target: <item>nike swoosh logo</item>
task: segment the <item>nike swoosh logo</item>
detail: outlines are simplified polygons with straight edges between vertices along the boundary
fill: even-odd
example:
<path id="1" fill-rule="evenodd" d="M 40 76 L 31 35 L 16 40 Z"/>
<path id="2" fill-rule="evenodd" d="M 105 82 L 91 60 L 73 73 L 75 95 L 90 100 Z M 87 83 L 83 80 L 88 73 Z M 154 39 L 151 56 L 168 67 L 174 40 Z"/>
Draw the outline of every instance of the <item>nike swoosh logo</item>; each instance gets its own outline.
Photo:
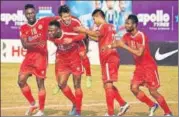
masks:
<path id="1" fill-rule="evenodd" d="M 158 48 L 155 54 L 156 61 L 157 60 L 163 60 L 168 57 L 173 55 L 174 54 L 178 52 L 178 49 L 172 51 L 162 54 L 159 53 L 160 48 Z"/>

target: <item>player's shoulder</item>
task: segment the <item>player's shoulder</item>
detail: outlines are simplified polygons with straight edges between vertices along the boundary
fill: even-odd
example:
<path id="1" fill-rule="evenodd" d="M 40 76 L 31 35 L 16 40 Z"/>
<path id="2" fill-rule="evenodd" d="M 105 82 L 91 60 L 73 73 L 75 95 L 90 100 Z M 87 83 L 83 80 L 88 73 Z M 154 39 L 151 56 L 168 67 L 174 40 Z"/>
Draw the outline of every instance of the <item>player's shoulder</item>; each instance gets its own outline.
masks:
<path id="1" fill-rule="evenodd" d="M 80 20 L 76 17 L 75 16 L 71 16 L 71 18 L 72 22 L 76 23 L 81 24 Z"/>
<path id="2" fill-rule="evenodd" d="M 131 34 L 128 32 L 127 32 L 122 36 L 125 37 L 131 37 Z"/>
<path id="3" fill-rule="evenodd" d="M 138 35 L 135 37 L 140 38 L 146 38 L 147 37 L 145 33 L 142 31 L 138 31 Z"/>
<path id="4" fill-rule="evenodd" d="M 107 24 L 102 24 L 99 26 L 99 30 L 104 29 L 110 26 L 110 24 L 106 23 Z"/>
<path id="5" fill-rule="evenodd" d="M 20 26 L 20 30 L 26 30 L 28 26 L 28 24 L 26 23 Z"/>
<path id="6" fill-rule="evenodd" d="M 142 31 L 138 30 L 138 36 L 142 36 L 145 35 L 143 36 L 147 35 Z"/>
<path id="7" fill-rule="evenodd" d="M 39 19 L 38 18 L 37 23 L 39 23 L 44 22 L 50 18 L 48 17 L 44 17 Z"/>

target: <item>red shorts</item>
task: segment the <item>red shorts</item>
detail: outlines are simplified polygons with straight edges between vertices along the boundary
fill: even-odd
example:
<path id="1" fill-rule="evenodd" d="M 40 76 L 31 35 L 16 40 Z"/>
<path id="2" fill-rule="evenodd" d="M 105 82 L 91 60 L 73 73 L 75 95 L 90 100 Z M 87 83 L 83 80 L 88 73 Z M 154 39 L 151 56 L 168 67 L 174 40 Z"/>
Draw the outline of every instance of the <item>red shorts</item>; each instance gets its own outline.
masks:
<path id="1" fill-rule="evenodd" d="M 79 44 L 79 53 L 84 52 L 86 52 L 86 46 L 84 42 L 85 41 L 81 41 Z"/>
<path id="2" fill-rule="evenodd" d="M 27 54 L 26 54 L 25 58 L 22 63 L 20 69 L 19 73 L 20 75 L 22 74 L 26 74 L 24 75 L 28 74 L 32 75 L 32 74 L 36 76 L 38 78 L 40 78 L 45 79 L 46 77 L 46 71 L 48 63 L 47 55 L 43 55 L 39 53 L 29 53 Z"/>
<path id="3" fill-rule="evenodd" d="M 102 77 L 103 83 L 110 82 L 116 82 L 118 79 L 118 71 L 120 63 L 119 56 L 116 54 L 112 54 L 110 55 L 101 61 L 101 63 Z"/>
<path id="4" fill-rule="evenodd" d="M 60 53 L 58 52 L 56 55 L 56 62 L 55 67 L 56 77 L 57 77 L 61 74 L 67 74 L 71 73 L 75 75 L 81 75 L 83 72 L 82 64 L 81 63 L 81 59 L 79 55 L 78 50 L 72 50 L 72 51 Z"/>
<path id="5" fill-rule="evenodd" d="M 136 68 L 136 70 L 134 72 L 133 79 L 132 77 L 131 83 L 133 84 L 145 86 L 150 89 L 156 88 L 155 89 L 160 87 L 160 83 L 159 78 L 158 71 L 156 66 L 147 66 L 149 67 L 141 68 Z"/>

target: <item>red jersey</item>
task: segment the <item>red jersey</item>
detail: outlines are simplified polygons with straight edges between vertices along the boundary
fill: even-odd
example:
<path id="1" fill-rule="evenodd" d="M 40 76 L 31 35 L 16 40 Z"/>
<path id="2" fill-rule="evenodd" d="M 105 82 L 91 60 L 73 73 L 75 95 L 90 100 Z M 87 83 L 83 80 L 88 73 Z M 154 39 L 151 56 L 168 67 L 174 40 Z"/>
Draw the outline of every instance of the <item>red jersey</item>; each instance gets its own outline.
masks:
<path id="1" fill-rule="evenodd" d="M 109 24 L 102 24 L 102 26 L 101 24 L 99 28 L 100 36 L 98 40 L 100 42 L 98 43 L 99 47 L 100 59 L 104 59 L 109 55 L 113 53 L 114 54 L 118 55 L 116 49 L 111 49 L 103 51 L 102 52 L 102 47 L 103 47 L 112 43 L 113 43 L 114 40 L 115 42 L 115 33 L 116 33 L 114 28 L 113 25 Z"/>
<path id="2" fill-rule="evenodd" d="M 47 42 L 47 38 L 48 24 L 52 19 L 52 17 L 47 17 L 45 18 L 44 18 L 37 20 L 35 24 L 31 25 L 29 24 L 25 24 L 20 27 L 20 37 L 23 39 L 27 39 L 28 42 L 36 42 L 43 41 Z M 33 52 L 39 52 L 45 54 L 43 53 L 47 54 L 47 45 L 46 42 L 44 46 L 39 46 L 35 47 L 32 49 L 27 49 L 27 54 Z"/>
<path id="3" fill-rule="evenodd" d="M 74 33 L 74 32 L 73 28 L 76 27 L 78 27 L 82 25 L 80 21 L 80 19 L 79 21 L 76 17 L 72 16 L 71 19 L 71 23 L 68 25 L 66 25 L 61 19 L 57 20 L 60 22 L 61 28 L 64 32 L 67 32 Z M 84 40 L 82 40 L 77 43 L 81 46 L 85 46 L 84 42 L 82 41 Z"/>
<path id="4" fill-rule="evenodd" d="M 73 32 L 74 34 L 74 32 L 73 28 L 76 27 L 81 26 L 81 22 L 76 18 L 72 16 L 71 19 L 71 23 L 68 25 L 66 25 L 61 19 L 57 20 L 60 22 L 61 28 L 64 32 Z"/>
<path id="5" fill-rule="evenodd" d="M 147 37 L 143 32 L 139 31 L 133 36 L 129 33 L 127 33 L 122 37 L 124 38 L 122 38 L 127 45 L 134 49 L 137 49 L 142 46 L 144 47 L 144 51 L 142 56 L 139 57 L 135 55 L 133 55 L 135 62 L 137 67 L 144 67 L 148 65 L 156 65 L 156 64 L 152 56 L 151 55 L 148 42 L 148 38 Z"/>
<path id="6" fill-rule="evenodd" d="M 60 38 L 54 39 L 50 39 L 53 43 L 54 41 L 54 43 L 57 47 L 57 52 L 60 53 L 65 53 L 71 51 L 72 52 L 77 49 L 78 49 L 78 44 L 74 41 L 79 41 L 83 39 L 85 35 L 81 34 L 75 33 L 62 32 L 62 34 Z M 64 44 L 64 39 L 66 38 L 72 38 L 73 42 L 69 44 Z"/>

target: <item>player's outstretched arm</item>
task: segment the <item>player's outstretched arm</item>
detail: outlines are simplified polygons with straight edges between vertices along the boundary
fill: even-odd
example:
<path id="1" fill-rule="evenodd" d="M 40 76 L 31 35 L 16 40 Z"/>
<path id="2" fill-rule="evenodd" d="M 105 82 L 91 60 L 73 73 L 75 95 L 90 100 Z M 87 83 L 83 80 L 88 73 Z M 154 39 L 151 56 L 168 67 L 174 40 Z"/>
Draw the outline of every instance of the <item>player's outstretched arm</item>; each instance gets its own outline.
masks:
<path id="1" fill-rule="evenodd" d="M 97 31 L 92 31 L 88 29 L 84 28 L 86 27 L 79 26 L 81 27 L 75 27 L 74 30 L 78 32 L 85 33 L 93 40 L 97 41 L 99 36 L 100 36 L 100 33 Z"/>
<path id="2" fill-rule="evenodd" d="M 89 36 L 90 38 L 91 39 L 95 41 L 99 40 L 98 39 L 98 37 Z"/>
<path id="3" fill-rule="evenodd" d="M 79 33 L 79 34 L 73 37 L 73 41 L 80 41 L 82 40 L 87 36 L 83 33 Z"/>

